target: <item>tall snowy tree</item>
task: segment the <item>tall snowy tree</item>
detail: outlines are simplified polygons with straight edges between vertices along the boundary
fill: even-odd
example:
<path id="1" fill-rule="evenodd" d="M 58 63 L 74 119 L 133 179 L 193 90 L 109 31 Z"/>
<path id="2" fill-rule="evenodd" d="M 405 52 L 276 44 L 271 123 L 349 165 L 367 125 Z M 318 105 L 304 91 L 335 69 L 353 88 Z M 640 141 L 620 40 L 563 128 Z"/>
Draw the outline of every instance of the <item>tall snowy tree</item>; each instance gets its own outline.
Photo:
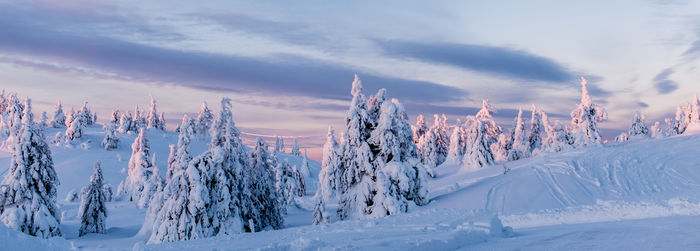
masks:
<path id="1" fill-rule="evenodd" d="M 426 123 L 422 114 L 419 114 L 417 118 L 416 125 L 412 127 L 413 134 L 414 144 L 418 145 L 421 139 L 429 129 Z"/>
<path id="2" fill-rule="evenodd" d="M 321 170 L 318 175 L 319 181 L 319 190 L 324 199 L 328 199 L 335 195 L 340 191 L 340 177 L 341 173 L 340 166 L 341 156 L 339 155 L 340 147 L 338 143 L 335 139 L 335 133 L 331 125 L 329 126 L 326 141 L 323 147 L 323 156 Z"/>
<path id="3" fill-rule="evenodd" d="M 83 192 L 84 196 L 82 197 L 78 215 L 81 220 L 79 232 L 79 237 L 89 233 L 104 233 L 106 228 L 105 223 L 107 215 L 106 204 L 105 204 L 107 200 L 103 190 L 103 177 L 100 163 L 99 161 L 95 164 L 93 173 L 90 179 L 89 186 L 85 187 Z"/>
<path id="4" fill-rule="evenodd" d="M 156 103 L 155 99 L 151 95 L 151 100 L 150 109 L 146 119 L 147 123 L 147 128 L 153 128 L 163 130 L 165 129 L 164 125 L 165 125 L 164 121 L 161 121 L 157 110 Z"/>
<path id="5" fill-rule="evenodd" d="M 663 138 L 669 135 L 670 127 L 667 127 L 670 122 L 665 125 L 667 126 L 662 125 L 659 121 L 657 121 L 649 128 L 650 133 L 650 137 L 655 139 L 662 138 Z"/>
<path id="6" fill-rule="evenodd" d="M 631 137 L 649 136 L 649 133 L 650 135 L 649 129 L 645 123 L 645 119 L 643 115 L 638 112 L 635 112 L 631 127 L 628 131 L 628 136 Z"/>
<path id="7" fill-rule="evenodd" d="M 464 140 L 464 129 L 460 120 L 458 120 L 456 126 L 454 127 L 449 141 L 450 143 L 446 160 L 447 163 L 456 164 L 461 164 L 462 159 L 465 151 L 466 146 Z"/>
<path id="8" fill-rule="evenodd" d="M 370 123 L 364 94 L 362 92 L 363 87 L 361 81 L 356 74 L 350 91 L 353 96 L 350 107 L 346 114 L 345 124 L 346 126 L 341 147 L 343 151 L 341 155 L 340 166 L 340 190 L 341 192 L 338 212 L 339 219 L 358 218 L 364 214 L 364 205 L 371 196 L 370 190 L 372 179 L 375 169 L 370 162 L 372 161 L 372 154 L 367 140 L 370 135 L 370 131 L 367 127 Z"/>
<path id="9" fill-rule="evenodd" d="M 542 147 L 542 143 L 544 136 L 546 133 L 545 125 L 542 119 L 544 113 L 545 112 L 539 109 L 533 104 L 532 107 L 532 111 L 530 127 L 530 133 L 528 138 L 529 142 L 529 148 L 532 153 L 536 154 L 540 151 Z"/>
<path id="10" fill-rule="evenodd" d="M 195 132 L 200 135 L 208 135 L 211 127 L 214 120 L 214 116 L 210 109 L 208 107 L 207 103 L 203 102 L 200 110 L 198 114 L 196 119 L 196 123 Z"/>
<path id="11" fill-rule="evenodd" d="M 250 154 L 250 165 L 247 171 L 251 181 L 248 188 L 253 201 L 257 202 L 255 210 L 257 217 L 250 217 L 253 221 L 255 226 L 261 228 L 255 230 L 257 231 L 269 226 L 275 229 L 281 228 L 284 224 L 284 218 L 282 217 L 281 206 L 278 199 L 281 195 L 275 189 L 273 168 L 269 166 L 268 158 L 267 147 L 263 140 L 258 137 L 254 149 Z"/>
<path id="12" fill-rule="evenodd" d="M 296 190 L 295 191 L 295 195 L 298 197 L 302 197 L 306 195 L 306 185 L 305 176 L 299 168 L 298 169 L 296 165 L 292 167 L 292 172 L 294 176 Z M 303 168 L 304 164 L 302 164 Z"/>
<path id="13" fill-rule="evenodd" d="M 293 143 L 290 154 L 297 156 L 300 156 L 301 152 L 300 151 L 298 142 L 296 138 L 294 138 L 293 141 Z"/>
<path id="14" fill-rule="evenodd" d="M 136 127 L 134 122 L 133 117 L 130 111 L 129 111 L 122 113 L 120 119 L 119 124 L 119 132 L 122 133 L 126 133 L 135 131 Z"/>
<path id="15" fill-rule="evenodd" d="M 1 191 L 0 197 L 3 203 L 0 207 L 0 219 L 7 227 L 35 236 L 46 238 L 57 236 L 61 236 L 60 223 L 58 218 L 59 212 L 56 203 L 56 194 L 59 183 L 54 167 L 50 149 L 44 138 L 43 131 L 35 124 L 31 110 L 31 99 L 26 99 L 23 111 L 22 125 L 13 141 L 12 148 L 12 154 L 8 171 L 1 184 L 7 188 Z"/>
<path id="16" fill-rule="evenodd" d="M 83 105 L 79 111 L 78 111 L 76 116 L 74 113 L 74 117 L 78 119 L 82 125 L 87 126 L 93 125 L 94 123 L 93 119 L 93 115 L 87 106 L 88 102 L 86 100 L 83 104 Z"/>
<path id="17" fill-rule="evenodd" d="M 587 82 L 585 78 L 581 77 L 581 85 L 582 93 L 581 102 L 576 109 L 571 112 L 571 123 L 572 127 L 571 133 L 573 137 L 574 146 L 578 147 L 594 145 L 601 145 L 601 138 L 597 123 L 607 119 L 607 113 L 603 108 L 593 104 L 587 88 Z"/>
<path id="18" fill-rule="evenodd" d="M 498 135 L 502 133 L 503 129 L 499 126 L 497 124 L 493 118 L 492 114 L 496 109 L 488 103 L 488 100 L 482 100 L 482 107 L 475 116 L 476 120 L 483 122 L 484 130 L 485 134 L 484 135 L 486 142 L 486 146 L 488 147 L 492 144 L 498 140 Z M 476 123 L 472 121 L 467 123 L 471 125 L 470 128 L 473 128 L 473 126 L 480 126 L 478 125 L 473 125 Z"/>
<path id="19" fill-rule="evenodd" d="M 171 153 L 171 157 L 169 157 L 167 172 L 166 177 L 166 181 L 169 181 L 170 177 L 176 172 L 178 168 L 184 170 L 192 159 L 190 152 L 191 148 L 191 140 L 195 132 L 195 127 L 196 125 L 194 120 L 187 117 L 187 115 L 184 115 L 181 122 L 177 145 L 176 147 L 172 148 Z"/>
<path id="20" fill-rule="evenodd" d="M 485 167 L 494 164 L 494 159 L 493 154 L 490 150 L 489 143 L 491 137 L 489 129 L 494 129 L 488 120 L 479 119 L 479 117 L 474 118 L 467 118 L 474 120 L 468 123 L 470 126 L 467 130 L 467 147 L 462 162 L 462 170 L 472 170 Z"/>
<path id="21" fill-rule="evenodd" d="M 184 166 L 179 166 L 175 168 L 171 178 L 164 188 L 162 193 L 165 200 L 162 206 L 155 216 L 152 226 L 152 233 L 147 243 L 156 243 L 205 238 L 214 235 L 207 209 L 207 205 L 211 203 L 211 197 L 206 182 L 207 182 L 208 170 L 201 168 L 205 165 L 199 165 L 195 163 L 205 163 L 206 153 L 196 157 L 189 166 L 184 163 L 178 163 Z"/>
<path id="22" fill-rule="evenodd" d="M 437 130 L 428 130 L 424 135 L 421 140 L 419 144 L 421 148 L 419 149 L 420 157 L 421 161 L 430 175 L 434 178 L 434 169 L 439 165 L 440 157 L 440 146 L 438 142 Z"/>
<path id="23" fill-rule="evenodd" d="M 513 133 L 513 143 L 512 147 L 509 152 L 508 156 L 508 160 L 517 160 L 522 158 L 526 158 L 530 156 L 530 146 L 528 138 L 525 130 L 525 126 L 524 122 L 522 118 L 522 109 L 520 108 L 517 116 L 515 125 Z"/>
<path id="24" fill-rule="evenodd" d="M 677 135 L 682 134 L 685 130 L 686 129 L 685 116 L 684 111 L 680 105 L 678 105 L 677 108 L 676 112 L 675 117 L 671 124 L 671 127 L 675 135 Z"/>
<path id="25" fill-rule="evenodd" d="M 569 130 L 563 125 L 559 121 L 555 121 L 553 125 L 548 125 L 546 128 L 546 136 L 543 143 L 543 151 L 548 152 L 558 152 L 569 149 L 573 148 L 572 142 L 573 142 L 572 136 L 569 134 Z"/>
<path id="26" fill-rule="evenodd" d="M 48 119 L 47 113 L 45 112 L 46 111 L 42 112 L 41 118 L 39 124 L 40 127 L 45 128 L 49 125 L 50 125 Z"/>
<path id="27" fill-rule="evenodd" d="M 494 143 L 490 145 L 490 149 L 494 157 L 494 161 L 508 161 L 509 153 L 511 152 L 513 144 L 513 140 L 509 133 L 502 133 L 498 135 L 498 140 Z"/>
<path id="28" fill-rule="evenodd" d="M 287 213 L 287 207 L 290 205 L 295 204 L 295 200 L 297 187 L 296 180 L 294 173 L 286 158 L 278 163 L 278 166 L 274 169 L 276 169 L 275 180 L 276 180 L 275 184 L 276 194 L 278 195 L 276 204 L 279 206 L 280 213 L 285 214 Z"/>
<path id="29" fill-rule="evenodd" d="M 152 173 L 153 164 L 151 162 L 150 145 L 144 128 L 141 128 L 137 137 L 131 145 L 132 150 L 128 165 L 127 176 L 125 180 L 119 185 L 119 196 L 123 196 L 130 201 L 140 202 L 142 197 L 149 196 L 144 193 Z M 139 207 L 143 208 L 144 204 L 136 203 Z"/>
<path id="30" fill-rule="evenodd" d="M 325 208 L 325 201 L 323 197 L 324 197 L 321 193 L 320 188 L 316 193 L 314 197 L 314 201 L 313 218 L 312 223 L 313 225 L 317 225 L 326 224 L 328 220 L 328 216 L 326 215 Z"/>

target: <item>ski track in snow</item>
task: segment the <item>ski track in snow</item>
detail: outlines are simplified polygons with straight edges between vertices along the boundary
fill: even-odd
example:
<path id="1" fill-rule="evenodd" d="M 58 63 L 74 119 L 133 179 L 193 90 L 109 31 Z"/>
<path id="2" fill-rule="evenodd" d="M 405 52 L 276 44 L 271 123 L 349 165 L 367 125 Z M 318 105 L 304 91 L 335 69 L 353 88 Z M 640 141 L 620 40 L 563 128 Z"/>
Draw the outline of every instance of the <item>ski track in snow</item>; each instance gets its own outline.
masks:
<path id="1" fill-rule="evenodd" d="M 120 150 L 106 152 L 99 147 L 103 131 L 97 126 L 87 129 L 82 144 L 51 147 L 60 182 L 57 200 L 64 214 L 61 224 L 66 241 L 51 247 L 57 249 L 68 242 L 73 247 L 86 250 L 107 248 L 116 249 L 197 249 L 208 250 L 217 248 L 278 250 L 317 249 L 321 248 L 387 250 L 456 249 L 466 247 L 477 249 L 529 249 L 567 247 L 560 245 L 585 236 L 600 236 L 615 227 L 636 226 L 658 222 L 685 226 L 675 219 L 700 223 L 700 165 L 697 158 L 700 147 L 700 135 L 679 136 L 665 139 L 641 141 L 571 150 L 559 153 L 548 153 L 508 163 L 511 170 L 504 175 L 500 163 L 491 167 L 463 172 L 458 165 L 446 164 L 435 169 L 439 176 L 428 181 L 430 204 L 423 207 L 411 206 L 410 213 L 371 220 L 338 222 L 322 226 L 310 226 L 313 194 L 317 185 L 316 178 L 307 177 L 307 196 L 300 200 L 301 208 L 291 208 L 286 220 L 288 228 L 277 231 L 269 231 L 158 245 L 144 245 L 148 233 L 138 234 L 145 212 L 128 202 L 108 202 L 107 234 L 77 237 L 78 220 L 76 216 L 77 204 L 62 201 L 68 192 L 86 185 L 95 161 L 102 160 L 106 183 L 116 188 L 126 175 L 122 170 L 127 164 L 134 135 L 121 135 Z M 152 150 L 158 156 L 157 164 L 164 175 L 169 144 L 176 142 L 177 134 L 148 131 Z M 493 214 L 498 214 L 505 225 L 515 227 L 515 236 L 511 238 L 492 237 L 488 233 L 488 222 Z M 193 140 L 192 154 L 202 153 L 206 148 L 209 139 L 197 138 Z M 10 155 L 3 151 L 0 155 L 0 174 L 5 175 L 9 166 Z M 313 177 L 319 172 L 320 164 L 310 160 Z M 300 165 L 300 157 L 283 155 L 290 159 L 291 165 Z M 11 230 L 0 229 L 0 236 L 15 236 Z M 49 128 L 45 134 L 51 138 L 58 130 Z M 333 206 L 327 205 L 328 213 L 333 214 Z M 630 236 L 643 235 L 635 229 Z M 30 245 L 45 245 L 44 240 Z M 653 220 L 662 217 L 669 220 Z"/>

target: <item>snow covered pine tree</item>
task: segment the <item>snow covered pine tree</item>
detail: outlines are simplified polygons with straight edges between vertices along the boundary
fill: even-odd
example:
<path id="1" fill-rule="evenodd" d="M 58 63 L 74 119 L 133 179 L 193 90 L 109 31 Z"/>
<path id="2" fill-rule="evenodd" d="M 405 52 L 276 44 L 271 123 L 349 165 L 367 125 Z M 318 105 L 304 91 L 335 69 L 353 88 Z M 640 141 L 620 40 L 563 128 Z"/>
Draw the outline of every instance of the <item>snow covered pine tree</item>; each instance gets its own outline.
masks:
<path id="1" fill-rule="evenodd" d="M 102 188 L 103 188 L 103 176 L 100 162 L 99 161 L 95 164 L 93 173 L 90 178 L 90 182 L 88 186 L 84 188 L 82 194 L 85 194 L 81 199 L 80 207 L 78 212 L 78 216 L 81 220 L 79 232 L 79 237 L 91 233 L 105 233 L 105 223 L 107 215 L 106 206 L 106 198 Z"/>

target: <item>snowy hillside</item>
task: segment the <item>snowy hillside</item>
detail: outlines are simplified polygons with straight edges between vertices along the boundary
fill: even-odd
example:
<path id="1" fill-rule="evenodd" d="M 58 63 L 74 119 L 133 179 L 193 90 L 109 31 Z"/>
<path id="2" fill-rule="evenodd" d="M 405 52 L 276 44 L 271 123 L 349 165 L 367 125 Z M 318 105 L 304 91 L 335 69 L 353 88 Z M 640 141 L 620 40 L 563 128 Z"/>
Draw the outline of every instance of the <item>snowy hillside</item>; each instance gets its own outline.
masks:
<path id="1" fill-rule="evenodd" d="M 123 173 L 129 154 L 128 143 L 136 136 L 129 134 L 123 135 L 119 151 L 107 151 L 98 146 L 103 134 L 100 128 L 94 126 L 88 129 L 81 142 L 74 146 L 52 146 L 56 169 L 61 183 L 58 190 L 59 206 L 62 212 L 64 237 L 70 245 L 56 239 L 31 241 L 21 245 L 52 245 L 51 249 L 72 246 L 85 249 L 100 249 L 104 248 L 131 249 L 134 245 L 146 249 L 213 249 L 224 247 L 239 249 L 261 248 L 266 249 L 310 249 L 334 247 L 344 249 L 453 249 L 461 247 L 492 248 L 522 247 L 526 242 L 536 242 L 535 247 L 563 247 L 569 237 L 559 238 L 561 244 L 542 244 L 541 240 L 560 231 L 570 231 L 574 235 L 588 229 L 599 229 L 601 235 L 618 227 L 634 226 L 643 229 L 658 221 L 671 226 L 687 227 L 687 221 L 700 222 L 700 197 L 696 192 L 700 186 L 700 165 L 696 160 L 700 147 L 700 135 L 677 136 L 665 139 L 638 141 L 543 154 L 530 158 L 506 163 L 510 171 L 503 175 L 503 163 L 473 172 L 460 172 L 457 165 L 444 165 L 437 168 L 437 178 L 429 180 L 430 204 L 424 207 L 412 207 L 409 213 L 372 220 L 353 220 L 311 227 L 311 197 L 317 181 L 312 181 L 306 197 L 301 200 L 301 208 L 290 208 L 286 229 L 155 245 L 146 245 L 147 233 L 139 233 L 146 209 L 139 209 L 131 202 L 108 202 L 107 234 L 91 234 L 81 237 L 77 236 L 78 221 L 76 217 L 78 202 L 63 202 L 69 191 L 78 190 L 87 184 L 94 162 L 101 159 L 103 165 L 105 182 L 115 187 L 127 175 Z M 176 133 L 153 130 L 148 133 L 154 151 L 158 157 L 157 166 L 164 166 L 169 144 L 176 141 Z M 505 238 L 491 236 L 489 230 L 491 217 L 497 213 L 505 225 L 514 227 L 514 236 Z M 192 152 L 203 151 L 208 143 L 206 138 L 193 139 Z M 9 154 L 3 152 L 0 161 L 0 173 L 4 174 L 9 164 Z M 3 242 L 23 234 L 3 229 Z M 298 156 L 284 155 L 293 165 L 302 162 Z M 313 175 L 318 174 L 319 163 L 311 162 Z M 648 219 L 688 214 L 692 217 L 673 217 L 661 219 Z M 606 222 L 570 227 L 561 224 L 576 224 Z M 642 232 L 632 232 L 630 238 L 637 236 Z M 52 135 L 53 129 L 47 129 L 47 135 Z M 603 241 L 592 245 L 608 245 Z"/>

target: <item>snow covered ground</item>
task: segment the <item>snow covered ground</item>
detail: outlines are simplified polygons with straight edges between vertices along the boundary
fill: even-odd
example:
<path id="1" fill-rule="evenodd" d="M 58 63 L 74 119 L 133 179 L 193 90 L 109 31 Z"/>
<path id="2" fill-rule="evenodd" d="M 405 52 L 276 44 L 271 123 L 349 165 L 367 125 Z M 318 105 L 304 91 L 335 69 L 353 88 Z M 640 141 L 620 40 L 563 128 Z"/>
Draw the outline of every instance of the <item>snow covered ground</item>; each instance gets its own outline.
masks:
<path id="1" fill-rule="evenodd" d="M 124 171 L 130 155 L 130 145 L 136 135 L 123 135 L 119 151 L 105 151 L 98 145 L 104 136 L 99 126 L 89 128 L 79 144 L 52 146 L 55 165 L 61 183 L 58 191 L 59 205 L 63 211 L 61 226 L 65 237 L 42 241 L 0 226 L 0 248 L 45 250 L 50 249 L 118 249 L 169 250 L 196 249 L 200 250 L 227 249 L 301 250 L 308 249 L 434 250 L 467 249 L 471 250 L 514 249 L 544 250 L 559 249 L 696 249 L 700 248 L 700 231 L 697 227 L 700 221 L 700 164 L 697 160 L 700 153 L 700 135 L 688 135 L 656 140 L 637 141 L 617 145 L 613 144 L 558 153 L 548 153 L 471 172 L 460 172 L 458 165 L 444 165 L 437 168 L 438 177 L 429 181 L 431 203 L 423 207 L 412 207 L 409 213 L 373 220 L 338 222 L 320 226 L 311 226 L 311 197 L 316 186 L 316 179 L 307 179 L 307 196 L 300 201 L 300 206 L 290 209 L 285 229 L 155 245 L 144 245 L 149 233 L 139 231 L 146 211 L 128 202 L 108 202 L 107 233 L 78 237 L 77 202 L 63 202 L 70 190 L 77 191 L 88 183 L 95 161 L 102 160 L 105 182 L 116 188 L 126 175 Z M 177 135 L 153 130 L 148 133 L 152 150 L 158 157 L 157 165 L 164 176 L 169 144 L 176 143 Z M 513 227 L 513 235 L 491 235 L 490 221 L 497 213 L 504 225 Z M 193 139 L 192 153 L 196 154 L 205 151 L 208 138 Z M 0 151 L 0 175 L 4 175 L 9 165 L 9 153 Z M 283 155 L 293 165 L 301 165 L 301 157 Z M 310 164 L 314 177 L 321 165 L 313 160 Z M 51 138 L 58 130 L 49 128 L 45 134 Z M 511 170 L 504 175 L 503 165 Z"/>

